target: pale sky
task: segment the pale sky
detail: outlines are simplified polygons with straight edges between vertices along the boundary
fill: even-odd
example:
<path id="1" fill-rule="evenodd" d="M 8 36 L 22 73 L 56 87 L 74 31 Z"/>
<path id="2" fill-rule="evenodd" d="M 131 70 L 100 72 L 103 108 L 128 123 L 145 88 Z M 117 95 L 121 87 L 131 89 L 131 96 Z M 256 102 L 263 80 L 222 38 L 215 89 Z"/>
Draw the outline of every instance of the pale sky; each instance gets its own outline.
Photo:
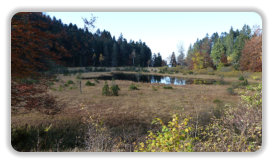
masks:
<path id="1" fill-rule="evenodd" d="M 262 27 L 262 20 L 259 14 L 252 12 L 92 12 L 93 16 L 97 17 L 95 24 L 94 33 L 98 28 L 102 31 L 105 29 L 111 33 L 117 39 L 122 32 L 124 38 L 128 41 L 131 39 L 135 41 L 143 40 L 151 49 L 152 53 L 156 53 L 160 52 L 165 60 L 174 51 L 176 55 L 178 51 L 178 44 L 184 43 L 183 44 L 186 54 L 189 45 L 194 43 L 198 38 L 201 39 L 208 33 L 210 37 L 215 32 L 221 33 L 222 32 L 229 32 L 231 25 L 234 30 L 242 28 L 244 24 L 248 24 L 251 28 L 255 25 Z M 84 24 L 82 18 L 90 18 L 91 12 L 47 12 L 46 14 L 52 17 L 55 15 L 56 19 L 61 19 L 63 23 L 69 24 L 70 23 L 76 24 L 79 28 L 83 28 Z"/>

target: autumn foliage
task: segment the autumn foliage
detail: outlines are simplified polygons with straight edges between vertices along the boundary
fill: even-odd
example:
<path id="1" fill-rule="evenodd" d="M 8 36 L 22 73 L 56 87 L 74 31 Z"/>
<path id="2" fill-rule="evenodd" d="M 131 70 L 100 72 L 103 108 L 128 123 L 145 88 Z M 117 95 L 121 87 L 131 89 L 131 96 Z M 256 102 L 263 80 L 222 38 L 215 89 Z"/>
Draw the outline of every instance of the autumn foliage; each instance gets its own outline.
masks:
<path id="1" fill-rule="evenodd" d="M 49 63 L 58 63 L 58 59 L 63 55 L 67 55 L 67 51 L 62 46 L 58 44 L 57 40 L 60 34 L 55 34 L 48 31 L 47 32 L 48 26 L 41 18 L 42 13 L 18 13 L 13 16 L 11 23 L 11 91 L 12 97 L 11 101 L 13 110 L 15 109 L 23 107 L 27 109 L 31 109 L 40 106 L 48 101 L 55 101 L 50 96 L 45 93 L 47 89 L 47 83 L 49 77 L 42 76 L 42 73 L 49 68 Z"/>
<path id="2" fill-rule="evenodd" d="M 240 69 L 244 71 L 249 70 L 249 71 L 260 72 L 262 71 L 262 35 L 260 30 L 259 29 L 255 31 L 254 35 L 250 40 L 246 41 L 242 54 L 240 61 Z"/>

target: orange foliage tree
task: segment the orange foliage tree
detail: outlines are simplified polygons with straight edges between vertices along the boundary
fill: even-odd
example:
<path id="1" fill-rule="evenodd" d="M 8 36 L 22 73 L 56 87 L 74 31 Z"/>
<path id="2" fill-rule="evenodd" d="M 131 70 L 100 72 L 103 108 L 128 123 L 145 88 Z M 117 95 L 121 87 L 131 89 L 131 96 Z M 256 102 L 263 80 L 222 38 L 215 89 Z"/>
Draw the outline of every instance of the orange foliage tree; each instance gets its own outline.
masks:
<path id="1" fill-rule="evenodd" d="M 57 41 L 58 37 L 60 37 L 60 34 L 54 34 L 48 31 L 49 25 L 41 13 L 25 13 L 21 12 L 14 15 L 11 22 L 11 103 L 13 109 L 20 107 L 31 109 L 43 105 L 45 108 L 48 104 L 47 102 L 53 102 L 53 99 L 46 94 L 47 86 L 48 79 L 41 74 L 48 69 L 50 62 L 57 62 L 61 55 L 68 54 L 64 47 L 60 46 Z M 26 82 L 28 79 L 32 79 L 32 82 Z M 37 82 L 33 82 L 34 79 Z"/>
<path id="2" fill-rule="evenodd" d="M 246 41 L 245 45 L 242 51 L 242 55 L 240 59 L 240 69 L 243 71 L 248 70 L 256 72 L 261 72 L 262 70 L 262 34 L 260 29 L 257 29 L 254 33 L 253 37 L 251 39 Z"/>

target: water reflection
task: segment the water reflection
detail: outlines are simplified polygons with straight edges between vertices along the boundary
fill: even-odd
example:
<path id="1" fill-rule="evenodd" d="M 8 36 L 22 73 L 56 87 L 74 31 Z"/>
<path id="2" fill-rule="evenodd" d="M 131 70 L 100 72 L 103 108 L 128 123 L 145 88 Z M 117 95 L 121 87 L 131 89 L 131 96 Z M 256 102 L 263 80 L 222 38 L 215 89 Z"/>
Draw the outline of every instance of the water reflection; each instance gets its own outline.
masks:
<path id="1" fill-rule="evenodd" d="M 212 84 L 216 82 L 215 80 L 210 80 L 212 79 L 207 80 L 197 79 L 190 79 L 179 77 L 162 76 L 154 75 L 133 74 L 116 73 L 112 73 L 111 75 L 95 77 L 99 80 L 113 80 L 111 79 L 120 80 L 128 80 L 136 82 L 156 83 L 167 84 L 181 85 L 192 84 Z M 86 79 L 95 79 L 93 78 L 83 78 Z"/>
<path id="2" fill-rule="evenodd" d="M 151 75 L 151 78 L 150 83 L 158 83 L 167 84 L 182 85 L 186 85 L 186 80 L 185 80 L 181 78 L 172 77 L 162 76 L 157 76 Z"/>

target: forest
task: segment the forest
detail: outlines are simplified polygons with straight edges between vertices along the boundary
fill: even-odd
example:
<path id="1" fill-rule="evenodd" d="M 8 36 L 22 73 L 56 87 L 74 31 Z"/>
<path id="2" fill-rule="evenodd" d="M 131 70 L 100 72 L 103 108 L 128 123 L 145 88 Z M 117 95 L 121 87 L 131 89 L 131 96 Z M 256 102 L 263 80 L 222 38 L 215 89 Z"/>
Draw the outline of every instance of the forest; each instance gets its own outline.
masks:
<path id="1" fill-rule="evenodd" d="M 12 17 L 11 24 L 11 144 L 16 151 L 69 151 L 154 152 L 213 152 L 235 152 L 256 151 L 260 149 L 262 141 L 262 29 L 257 26 L 244 25 L 241 30 L 230 28 L 229 32 L 207 34 L 189 46 L 186 54 L 182 46 L 178 48 L 178 53 L 171 52 L 168 59 L 164 59 L 160 53 L 155 53 L 142 41 L 127 40 L 122 34 L 116 38 L 107 30 L 92 32 L 96 18 L 84 19 L 85 27 L 81 29 L 74 24 L 66 24 L 41 12 L 19 12 Z"/>
<path id="2" fill-rule="evenodd" d="M 55 54 L 50 58 L 40 57 L 36 59 L 38 63 L 42 62 L 45 66 L 45 68 L 50 69 L 56 67 L 57 63 L 54 58 L 58 59 L 59 63 L 61 60 L 64 67 L 80 67 L 97 66 L 114 67 L 121 66 L 158 67 L 167 65 L 167 61 L 162 58 L 160 53 L 153 54 L 148 46 L 140 40 L 137 43 L 131 40 L 128 42 L 121 33 L 118 39 L 112 37 L 110 32 L 97 30 L 95 33 L 90 33 L 87 26 L 83 29 L 79 28 L 74 24 L 63 24 L 61 20 L 52 19 L 48 16 L 41 13 L 21 13 L 14 16 L 12 22 L 12 34 L 16 34 L 17 37 L 12 37 L 12 50 L 14 54 L 19 46 L 24 46 L 26 50 L 31 51 L 27 46 L 41 46 L 40 42 L 45 42 L 46 40 L 42 38 L 35 38 L 35 35 L 47 35 L 47 45 L 38 48 L 40 52 Z M 210 36 L 206 35 L 203 39 L 198 39 L 194 44 L 189 46 L 186 56 L 183 52 L 179 52 L 177 59 L 174 52 L 171 56 L 169 63 L 173 66 L 180 65 L 185 66 L 189 69 L 201 69 L 210 67 L 215 69 L 219 69 L 224 66 L 232 65 L 237 70 L 258 72 L 262 72 L 261 59 L 262 48 L 258 47 L 262 42 L 261 28 L 257 27 L 253 32 L 248 25 L 244 25 L 241 30 L 233 30 L 233 26 L 228 33 L 224 32 L 220 34 L 214 33 Z M 19 33 L 26 30 L 34 32 L 31 35 L 37 40 L 30 39 L 19 42 L 21 38 L 25 38 L 28 33 Z M 25 62 L 33 62 L 25 58 Z M 29 21 L 26 25 L 26 18 Z M 39 64 L 32 64 L 38 67 Z M 254 46 L 256 51 L 253 51 Z"/>

